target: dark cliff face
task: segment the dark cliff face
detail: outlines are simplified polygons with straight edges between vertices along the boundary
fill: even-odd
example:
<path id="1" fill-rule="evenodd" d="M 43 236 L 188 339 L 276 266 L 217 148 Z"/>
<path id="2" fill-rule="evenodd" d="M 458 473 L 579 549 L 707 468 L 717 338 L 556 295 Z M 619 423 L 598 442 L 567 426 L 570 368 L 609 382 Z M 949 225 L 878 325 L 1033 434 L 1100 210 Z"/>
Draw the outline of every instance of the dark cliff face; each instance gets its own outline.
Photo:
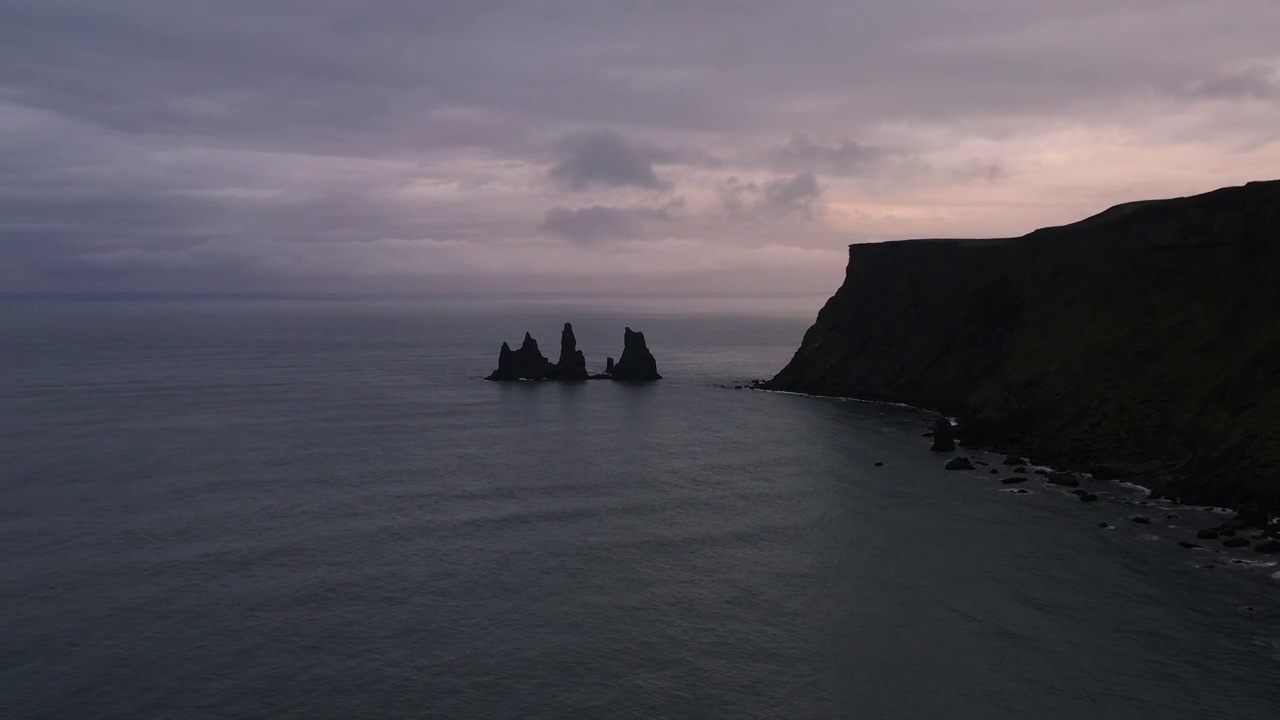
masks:
<path id="1" fill-rule="evenodd" d="M 962 442 L 987 444 L 1066 464 L 1140 469 L 1167 475 L 1162 491 L 1188 501 L 1280 507 L 1280 181 L 1252 183 L 1189 198 L 1122 205 L 1073 225 L 1046 229 L 1009 240 L 921 240 L 852 246 L 845 282 L 822 310 L 791 361 L 766 388 L 910 403 L 962 415 Z"/>

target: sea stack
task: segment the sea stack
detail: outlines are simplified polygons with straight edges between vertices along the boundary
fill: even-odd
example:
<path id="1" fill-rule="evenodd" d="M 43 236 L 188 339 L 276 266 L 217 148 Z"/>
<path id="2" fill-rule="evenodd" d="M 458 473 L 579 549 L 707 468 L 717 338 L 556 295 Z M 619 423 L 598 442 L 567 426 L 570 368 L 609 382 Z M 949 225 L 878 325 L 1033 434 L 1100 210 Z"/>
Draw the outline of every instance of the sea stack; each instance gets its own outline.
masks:
<path id="1" fill-rule="evenodd" d="M 576 339 L 571 324 L 566 322 L 562 331 L 561 346 L 561 353 L 556 368 L 556 378 L 562 380 L 585 380 L 590 378 L 586 368 L 586 362 L 584 354 L 576 347 Z"/>
<path id="2" fill-rule="evenodd" d="M 614 380 L 657 380 L 662 378 L 656 367 L 656 361 L 647 347 L 643 333 L 632 331 L 628 326 L 624 331 L 624 349 L 617 363 L 613 365 L 613 369 L 610 377 Z"/>
<path id="3" fill-rule="evenodd" d="M 558 374 L 557 367 L 541 354 L 536 341 L 527 331 L 520 349 L 513 351 L 505 341 L 500 350 L 498 368 L 485 379 L 494 381 L 537 380 L 553 378 Z"/>

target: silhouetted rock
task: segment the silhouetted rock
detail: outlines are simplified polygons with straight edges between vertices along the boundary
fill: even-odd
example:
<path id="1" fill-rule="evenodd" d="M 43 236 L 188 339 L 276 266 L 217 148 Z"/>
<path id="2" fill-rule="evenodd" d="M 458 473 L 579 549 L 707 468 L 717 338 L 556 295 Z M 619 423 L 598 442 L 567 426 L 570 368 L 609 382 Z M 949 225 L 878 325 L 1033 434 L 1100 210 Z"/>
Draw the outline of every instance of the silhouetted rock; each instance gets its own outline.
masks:
<path id="1" fill-rule="evenodd" d="M 1079 496 L 1081 502 L 1089 503 L 1098 501 L 1099 497 L 1093 493 L 1086 493 Z"/>
<path id="2" fill-rule="evenodd" d="M 992 474 L 994 474 L 998 475 L 1000 470 L 993 468 L 989 471 Z"/>
<path id="3" fill-rule="evenodd" d="M 945 469 L 950 470 L 974 470 L 975 468 L 968 458 L 964 457 L 958 457 L 953 459 L 946 464 Z"/>
<path id="4" fill-rule="evenodd" d="M 1026 460 L 1020 457 L 1011 455 L 1006 457 L 1003 462 L 1004 465 L 1011 466 L 1020 466 L 1026 464 Z"/>
<path id="5" fill-rule="evenodd" d="M 1219 535 L 1217 528 L 1205 528 L 1198 531 L 1196 535 L 1197 539 L 1210 540 L 1218 539 Z"/>
<path id="6" fill-rule="evenodd" d="M 1151 522 L 1150 518 L 1145 516 L 1132 516 L 1131 521 L 1137 524 L 1149 525 Z"/>
<path id="7" fill-rule="evenodd" d="M 611 378 L 615 380 L 658 380 L 662 377 L 657 371 L 655 359 L 647 347 L 643 333 L 632 331 L 628 326 L 624 332 L 624 348 L 622 354 L 617 362 L 613 367 Z"/>
<path id="8" fill-rule="evenodd" d="M 562 332 L 560 357 L 556 367 L 556 379 L 565 380 L 585 380 L 589 378 L 584 354 L 577 349 L 576 340 L 571 324 L 566 322 Z"/>
<path id="9" fill-rule="evenodd" d="M 1188 549 L 1197 549 L 1201 547 L 1201 546 L 1195 543 L 1190 542 L 1186 541 L 1180 541 L 1178 546 Z"/>
<path id="10" fill-rule="evenodd" d="M 930 449 L 936 452 L 951 452 L 955 450 L 955 436 L 954 429 L 950 421 L 945 417 L 939 416 L 935 421 L 932 429 L 933 435 L 933 443 Z"/>
<path id="11" fill-rule="evenodd" d="M 876 467 L 883 467 L 885 463 L 883 462 L 877 462 L 873 464 Z"/>
<path id="12" fill-rule="evenodd" d="M 604 371 L 607 374 L 612 374 L 614 370 L 614 359 L 611 357 L 607 357 L 606 367 Z"/>
<path id="13" fill-rule="evenodd" d="M 542 355 L 534 338 L 527 331 L 520 349 L 513 351 L 505 341 L 500 350 L 498 368 L 485 379 L 499 381 L 528 380 L 542 380 L 557 377 L 557 367 L 553 365 Z"/>
<path id="14" fill-rule="evenodd" d="M 1068 487 L 1079 487 L 1079 481 L 1075 476 L 1068 473 L 1059 473 L 1055 472 L 1047 474 L 1047 482 L 1054 485 Z"/>
<path id="15" fill-rule="evenodd" d="M 1008 485 L 1016 484 L 1024 482 L 1030 479 L 1026 477 L 1012 477 L 1001 480 L 1002 483 Z"/>

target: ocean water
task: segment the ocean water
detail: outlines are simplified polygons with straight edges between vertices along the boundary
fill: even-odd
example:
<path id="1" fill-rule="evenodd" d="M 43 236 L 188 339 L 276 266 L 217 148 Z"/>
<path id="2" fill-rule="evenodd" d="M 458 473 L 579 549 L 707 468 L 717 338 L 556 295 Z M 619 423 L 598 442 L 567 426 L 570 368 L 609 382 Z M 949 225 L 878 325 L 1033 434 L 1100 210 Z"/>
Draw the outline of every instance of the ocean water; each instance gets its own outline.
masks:
<path id="1" fill-rule="evenodd" d="M 1102 484 L 1103 502 L 1087 505 L 1032 480 L 1016 495 L 987 471 L 946 472 L 921 435 L 929 416 L 907 408 L 719 388 L 770 374 L 787 361 L 823 299 L 637 298 L 181 298 L 0 298 L 0 716 L 7 718 L 431 717 L 436 718 L 1280 718 L 1280 575 L 1252 552 L 1177 547 L 1209 515 L 1197 510 L 1123 504 L 1135 494 Z M 499 384 L 480 381 L 495 365 L 498 346 L 531 330 L 554 360 L 562 322 L 571 320 L 593 371 L 620 351 L 623 325 L 644 331 L 666 380 L 654 384 Z M 1151 526 L 1128 522 L 1137 511 L 1153 517 Z"/>

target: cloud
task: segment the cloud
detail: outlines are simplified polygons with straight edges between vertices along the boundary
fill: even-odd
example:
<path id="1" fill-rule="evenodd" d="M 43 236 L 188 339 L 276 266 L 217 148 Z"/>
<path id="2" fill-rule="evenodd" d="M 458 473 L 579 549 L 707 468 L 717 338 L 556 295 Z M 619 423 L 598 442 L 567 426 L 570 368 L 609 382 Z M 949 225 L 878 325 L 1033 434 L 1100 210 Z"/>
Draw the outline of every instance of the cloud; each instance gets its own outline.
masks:
<path id="1" fill-rule="evenodd" d="M 731 216 L 748 217 L 782 218 L 794 216 L 811 221 L 824 210 L 820 202 L 824 191 L 814 173 L 803 173 L 792 176 L 771 178 L 762 182 L 743 182 L 734 177 L 726 180 L 719 189 L 720 204 Z"/>
<path id="2" fill-rule="evenodd" d="M 538 230 L 544 234 L 561 237 L 575 243 L 592 244 L 607 240 L 646 238 L 655 223 L 669 223 L 684 205 L 683 198 L 676 198 L 658 208 L 636 207 L 609 207 L 596 205 L 574 210 L 563 207 L 555 207 L 546 212 Z"/>
<path id="3" fill-rule="evenodd" d="M 575 132 L 562 139 L 558 147 L 559 161 L 550 169 L 550 176 L 567 190 L 582 191 L 594 187 L 633 187 L 658 191 L 670 186 L 655 175 L 653 168 L 655 159 L 668 156 L 665 152 L 654 147 L 631 142 L 616 132 L 607 129 Z"/>
<path id="4" fill-rule="evenodd" d="M 834 175 L 860 175 L 873 171 L 892 154 L 884 148 L 861 144 L 850 140 L 816 141 L 803 134 L 796 134 L 783 146 L 774 151 L 773 158 L 781 167 L 800 172 L 817 172 Z"/>
<path id="5" fill-rule="evenodd" d="M 942 0 L 648 3 L 619 0 L 546 0 L 535 5 L 497 0 L 314 0 L 57 0 L 6 0 L 0 3 L 0 271 L 0 289 L 295 286 L 326 289 L 346 275 L 407 272 L 434 278 L 455 268 L 510 275 L 536 254 L 556 250 L 554 269 L 587 273 L 605 265 L 600 257 L 683 237 L 705 258 L 765 245 L 833 249 L 864 239 L 946 234 L 1003 234 L 1076 219 L 1119 201 L 1192 192 L 1274 175 L 1280 164 L 1280 102 L 1276 102 L 1280 5 L 1271 0 L 1241 0 L 1231 13 L 1203 0 L 1088 0 L 1054 3 L 976 0 L 981 11 Z M 644 264 L 646 273 L 679 272 L 687 262 L 676 243 Z M 677 189 L 686 205 L 662 215 L 662 200 Z"/>
<path id="6" fill-rule="evenodd" d="M 1272 68 L 1261 66 L 1255 66 L 1241 71 L 1221 74 L 1209 79 L 1193 83 L 1185 87 L 1183 93 L 1191 97 L 1209 99 L 1236 100 L 1254 100 L 1273 101 L 1280 100 L 1280 72 Z"/>

